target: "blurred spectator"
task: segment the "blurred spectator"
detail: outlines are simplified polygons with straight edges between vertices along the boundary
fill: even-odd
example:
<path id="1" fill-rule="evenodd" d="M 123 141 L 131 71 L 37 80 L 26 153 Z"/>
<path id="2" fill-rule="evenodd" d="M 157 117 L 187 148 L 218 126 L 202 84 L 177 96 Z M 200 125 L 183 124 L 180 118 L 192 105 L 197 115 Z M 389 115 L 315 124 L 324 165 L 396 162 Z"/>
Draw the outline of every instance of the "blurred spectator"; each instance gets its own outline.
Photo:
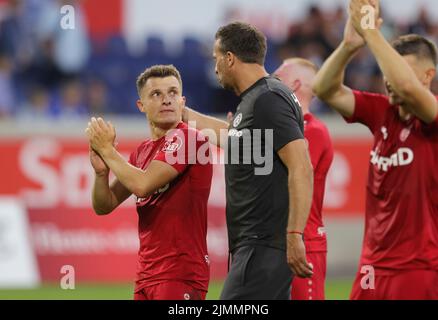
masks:
<path id="1" fill-rule="evenodd" d="M 5 9 L 4 7 L 3 17 L 0 23 L 0 53 L 5 55 L 18 66 L 28 63 L 32 58 L 34 51 L 35 42 L 32 36 L 32 30 L 33 28 L 26 14 L 26 2 L 22 0 L 8 0 Z"/>
<path id="2" fill-rule="evenodd" d="M 44 86 L 48 89 L 55 90 L 60 83 L 68 78 L 68 75 L 64 74 L 54 60 L 53 51 L 53 42 L 51 39 L 47 39 L 39 44 L 39 49 L 31 63 L 27 66 L 23 67 L 19 70 L 17 72 L 18 83 L 19 87 L 24 87 L 25 91 L 27 86 L 33 87 L 33 84 L 37 83 Z"/>
<path id="3" fill-rule="evenodd" d="M 27 100 L 20 110 L 17 116 L 19 121 L 31 121 L 33 122 L 41 120 L 47 120 L 55 117 L 50 107 L 50 96 L 48 91 L 43 87 L 35 87 L 30 89 L 30 93 Z"/>
<path id="4" fill-rule="evenodd" d="M 85 105 L 84 100 L 84 88 L 78 80 L 72 80 L 67 82 L 61 87 L 59 99 L 55 99 L 57 100 L 53 106 L 52 113 L 58 118 L 66 120 L 71 120 L 88 116 L 89 114 L 88 110 Z"/>
<path id="5" fill-rule="evenodd" d="M 284 59 L 291 56 L 299 56 L 311 60 L 320 66 L 323 62 L 342 39 L 346 19 L 345 10 L 342 8 L 338 8 L 333 12 L 323 12 L 316 7 L 312 6 L 308 9 L 308 14 L 300 23 L 295 23 L 290 26 L 289 38 L 281 47 L 278 53 L 281 59 Z M 384 92 L 384 87 L 380 71 L 376 62 L 366 47 L 358 53 L 349 66 L 346 73 L 346 83 L 351 87 L 357 89 L 374 92 Z M 412 23 L 407 25 L 399 24 L 386 20 L 382 30 L 385 35 L 388 39 L 392 39 L 402 34 L 411 33 L 418 33 L 428 37 L 437 44 L 438 40 L 438 25 L 437 21 L 432 21 L 429 16 L 426 8 L 422 8 L 417 19 Z M 318 113 L 328 111 L 321 102 L 315 101 L 313 107 L 313 111 Z M 435 81 L 433 87 L 438 89 L 437 81 Z M 381 15 L 386 16 L 384 12 Z"/>
<path id="6" fill-rule="evenodd" d="M 0 56 L 0 118 L 5 117 L 11 114 L 13 110 L 14 102 L 13 88 L 12 77 L 12 64 L 10 60 L 7 56 Z"/>
<path id="7" fill-rule="evenodd" d="M 94 79 L 90 81 L 87 87 L 87 103 L 88 109 L 91 115 L 96 116 L 103 116 L 108 113 L 114 111 L 113 107 L 109 104 L 108 94 L 106 85 L 102 81 Z"/>
<path id="8" fill-rule="evenodd" d="M 408 33 L 414 33 L 422 35 L 428 35 L 432 31 L 433 25 L 429 18 L 427 8 L 423 6 L 420 11 L 417 19 L 409 26 L 407 34 Z"/>
<path id="9" fill-rule="evenodd" d="M 236 104 L 235 96 L 219 88 L 215 76 L 211 56 L 211 42 L 206 43 L 190 34 L 183 41 L 182 51 L 168 53 L 164 40 L 157 34 L 144 40 L 147 44 L 144 51 L 134 56 L 129 50 L 124 36 L 116 31 L 107 39 L 90 39 L 80 0 L 0 0 L 0 117 L 15 115 L 19 118 L 37 119 L 78 118 L 89 114 L 100 115 L 111 113 L 126 114 L 137 113 L 135 79 L 144 68 L 153 64 L 175 64 L 182 72 L 188 104 L 206 112 L 223 113 L 230 111 L 228 107 Z M 303 57 L 321 65 L 341 40 L 347 15 L 343 6 L 328 10 L 312 5 L 300 21 L 293 21 L 289 27 L 287 40 L 279 44 L 272 39 L 268 39 L 269 46 L 266 64 L 269 70 L 274 70 L 282 60 L 291 56 Z M 348 67 L 345 82 L 353 88 L 375 92 L 385 92 L 379 68 L 367 49 L 362 49 Z M 432 19 L 426 8 L 422 8 L 414 21 L 393 21 L 386 19 L 382 30 L 388 39 L 410 32 L 420 33 L 438 44 L 438 22 Z M 75 30 L 62 30 L 60 23 L 63 16 L 59 10 L 66 4 L 74 6 Z M 319 114 L 332 111 L 316 99 L 311 110 Z M 226 17 L 231 20 L 241 17 L 243 12 L 230 9 Z M 433 82 L 433 91 L 438 94 L 438 81 Z M 93 48 L 92 56 L 89 48 Z M 383 12 L 383 18 L 388 16 Z"/>
<path id="10" fill-rule="evenodd" d="M 80 5 L 81 0 L 59 0 L 57 1 L 51 1 L 44 9 L 40 16 L 37 26 L 37 31 L 38 37 L 41 42 L 46 42 L 49 38 L 53 43 L 53 51 L 54 61 L 61 71 L 67 74 L 77 75 L 83 70 L 88 60 L 90 53 L 90 47 L 86 24 Z M 74 29 L 62 29 L 60 23 L 62 16 L 59 10 L 65 5 L 71 5 L 74 9 Z"/>
<path id="11" fill-rule="evenodd" d="M 284 46 L 290 51 L 285 53 L 289 56 L 294 56 L 305 57 L 320 66 L 325 59 L 333 50 L 334 48 L 327 37 L 327 35 L 324 30 L 329 29 L 325 27 L 327 23 L 325 16 L 317 6 L 311 6 L 308 11 L 308 15 L 303 22 L 291 26 L 289 36 Z M 283 61 L 287 57 L 282 57 Z"/>

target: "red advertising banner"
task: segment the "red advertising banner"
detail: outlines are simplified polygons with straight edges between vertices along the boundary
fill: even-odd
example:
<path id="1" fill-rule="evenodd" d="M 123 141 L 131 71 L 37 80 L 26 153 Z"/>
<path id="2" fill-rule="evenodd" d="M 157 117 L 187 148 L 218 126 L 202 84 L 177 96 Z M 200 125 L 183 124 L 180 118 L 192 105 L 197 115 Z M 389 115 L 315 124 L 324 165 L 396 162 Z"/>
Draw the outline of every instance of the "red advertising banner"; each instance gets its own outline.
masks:
<path id="1" fill-rule="evenodd" d="M 361 138 L 359 139 L 337 139 L 333 141 L 334 149 L 334 159 L 327 177 L 323 212 L 325 216 L 342 216 L 363 215 L 365 208 L 365 195 L 369 161 L 370 157 L 370 152 L 372 145 L 372 140 Z"/>
<path id="2" fill-rule="evenodd" d="M 138 246 L 137 227 L 137 216 L 134 205 L 134 199 L 129 199 L 113 213 L 107 216 L 96 216 L 92 210 L 90 196 L 94 176 L 88 160 L 88 147 L 83 140 L 51 137 L 36 137 L 25 139 L 0 139 L 0 173 L 1 177 L 0 196 L 13 196 L 18 198 L 27 206 L 31 243 L 38 262 L 40 276 L 43 281 L 58 281 L 62 277 L 61 268 L 66 265 L 74 266 L 77 281 L 134 281 Z M 369 158 L 370 140 L 334 140 L 335 159 L 327 180 L 325 204 L 325 216 L 344 216 L 362 214 L 364 207 L 365 185 Z M 228 248 L 225 219 L 225 190 L 223 165 L 215 165 L 213 181 L 209 203 L 208 242 L 212 279 L 224 278 L 227 271 Z M 140 141 L 119 141 L 119 150 L 127 157 Z"/>

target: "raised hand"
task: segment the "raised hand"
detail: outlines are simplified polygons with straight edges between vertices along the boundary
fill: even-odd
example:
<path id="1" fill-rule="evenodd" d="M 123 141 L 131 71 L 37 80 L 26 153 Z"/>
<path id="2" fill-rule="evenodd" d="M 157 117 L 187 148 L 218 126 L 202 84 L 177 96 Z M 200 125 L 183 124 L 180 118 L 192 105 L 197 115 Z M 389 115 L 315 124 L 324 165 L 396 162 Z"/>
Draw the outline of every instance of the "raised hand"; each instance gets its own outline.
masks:
<path id="1" fill-rule="evenodd" d="M 110 122 L 106 123 L 101 117 L 97 119 L 93 117 L 89 123 L 87 128 L 86 133 L 88 137 L 91 148 L 97 153 L 102 156 L 104 152 L 112 148 L 115 144 L 116 133 L 114 127 Z"/>
<path id="2" fill-rule="evenodd" d="M 103 160 L 90 146 L 89 150 L 90 162 L 96 174 L 96 175 L 103 176 L 108 175 L 110 170 L 109 169 L 109 168 Z"/>
<path id="3" fill-rule="evenodd" d="M 351 18 L 349 17 L 346 23 L 344 31 L 344 37 L 343 41 L 346 46 L 353 51 L 355 51 L 362 47 L 366 44 L 365 40 L 362 37 L 355 29 L 352 24 Z"/>
<path id="4" fill-rule="evenodd" d="M 350 0 L 349 9 L 349 19 L 351 22 L 351 24 L 355 30 L 360 36 L 364 38 L 366 31 L 380 29 L 383 21 L 380 17 L 380 0 Z"/>

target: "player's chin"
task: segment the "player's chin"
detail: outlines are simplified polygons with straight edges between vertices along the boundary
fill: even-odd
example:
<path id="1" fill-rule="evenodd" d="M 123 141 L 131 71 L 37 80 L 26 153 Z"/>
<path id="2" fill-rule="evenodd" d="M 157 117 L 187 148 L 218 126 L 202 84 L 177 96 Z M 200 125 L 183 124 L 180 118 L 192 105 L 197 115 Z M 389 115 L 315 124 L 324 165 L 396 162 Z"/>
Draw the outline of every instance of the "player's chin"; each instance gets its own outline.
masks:
<path id="1" fill-rule="evenodd" d="M 219 84 L 223 89 L 224 87 L 224 85 L 222 79 L 219 77 L 217 77 L 217 80 Z"/>
<path id="2" fill-rule="evenodd" d="M 155 121 L 156 123 L 161 125 L 162 126 L 171 126 L 181 121 L 180 117 L 179 119 L 176 113 L 170 113 L 168 114 L 160 115 L 160 117 Z"/>
<path id="3" fill-rule="evenodd" d="M 218 82 L 223 89 L 228 89 L 227 86 L 226 82 L 224 81 L 223 77 L 222 77 L 218 75 L 217 78 Z"/>

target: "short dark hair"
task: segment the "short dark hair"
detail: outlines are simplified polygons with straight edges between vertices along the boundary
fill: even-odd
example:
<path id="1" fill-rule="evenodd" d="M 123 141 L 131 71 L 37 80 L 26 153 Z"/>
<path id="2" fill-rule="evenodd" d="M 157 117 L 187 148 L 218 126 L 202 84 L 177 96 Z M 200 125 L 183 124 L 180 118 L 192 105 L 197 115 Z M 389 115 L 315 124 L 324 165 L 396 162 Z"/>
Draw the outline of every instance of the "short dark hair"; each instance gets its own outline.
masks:
<path id="1" fill-rule="evenodd" d="M 138 95 L 141 96 L 141 91 L 149 78 L 163 78 L 172 76 L 176 78 L 179 82 L 182 89 L 182 81 L 180 73 L 177 68 L 173 65 L 155 65 L 148 68 L 138 76 L 136 83 L 137 87 Z"/>
<path id="2" fill-rule="evenodd" d="M 422 36 L 415 34 L 407 34 L 399 37 L 391 43 L 393 47 L 401 56 L 411 55 L 415 55 L 419 59 L 427 59 L 431 61 L 436 67 L 437 63 L 437 49 L 434 43 Z"/>
<path id="3" fill-rule="evenodd" d="M 267 41 L 265 35 L 255 27 L 249 24 L 241 22 L 234 22 L 222 27 L 220 27 L 215 36 L 215 40 L 220 40 L 220 49 L 222 53 L 231 52 L 237 56 L 243 63 L 256 63 L 260 65 L 264 65 L 267 49 Z"/>

